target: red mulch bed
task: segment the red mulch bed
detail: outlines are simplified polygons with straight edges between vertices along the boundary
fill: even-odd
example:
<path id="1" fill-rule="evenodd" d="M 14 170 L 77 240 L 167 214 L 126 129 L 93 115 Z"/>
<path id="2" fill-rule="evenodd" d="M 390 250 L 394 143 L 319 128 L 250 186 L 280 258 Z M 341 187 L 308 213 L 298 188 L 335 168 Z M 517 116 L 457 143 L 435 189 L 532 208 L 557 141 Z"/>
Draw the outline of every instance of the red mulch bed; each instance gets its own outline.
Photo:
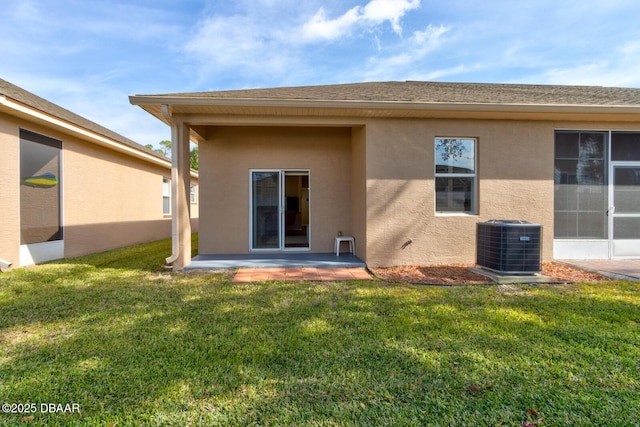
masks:
<path id="1" fill-rule="evenodd" d="M 369 268 L 376 276 L 384 280 L 399 282 L 448 285 L 459 284 L 488 284 L 494 282 L 486 276 L 476 273 L 469 269 L 474 265 L 453 264 L 451 265 L 419 266 L 404 266 L 377 268 Z M 583 270 L 555 262 L 542 263 L 542 275 L 550 277 L 553 282 L 594 282 L 611 280 L 599 274 Z"/>

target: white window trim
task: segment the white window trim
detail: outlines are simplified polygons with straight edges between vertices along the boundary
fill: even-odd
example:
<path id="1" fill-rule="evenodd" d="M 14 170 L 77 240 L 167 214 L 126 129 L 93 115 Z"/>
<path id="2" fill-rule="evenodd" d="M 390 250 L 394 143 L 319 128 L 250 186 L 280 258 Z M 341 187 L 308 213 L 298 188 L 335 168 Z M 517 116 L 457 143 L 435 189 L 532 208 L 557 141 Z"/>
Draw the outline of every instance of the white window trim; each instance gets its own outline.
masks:
<path id="1" fill-rule="evenodd" d="M 163 176 L 162 189 L 162 210 L 163 216 L 171 216 L 172 212 L 171 211 L 171 179 Z M 168 199 L 169 203 L 168 204 L 168 213 L 165 209 L 165 199 Z"/>
<path id="2" fill-rule="evenodd" d="M 49 138 L 60 141 L 61 145 L 60 150 L 59 166 L 60 190 L 59 201 L 60 217 L 60 221 L 62 229 L 62 239 L 53 241 L 25 244 L 19 244 L 19 250 L 18 263 L 21 267 L 33 265 L 64 258 L 65 234 L 65 214 L 64 203 L 65 199 L 64 188 L 66 182 L 65 175 L 65 141 L 36 131 L 26 127 L 21 127 L 18 129 L 23 129 L 43 136 Z M 21 219 L 19 216 L 18 221 L 18 230 L 21 230 Z M 20 191 L 18 187 L 18 199 L 20 199 L 19 192 Z"/>
<path id="3" fill-rule="evenodd" d="M 284 181 L 286 174 L 299 174 L 308 176 L 310 181 L 311 169 L 250 169 L 249 172 L 249 226 L 248 247 L 250 252 L 307 252 L 311 251 L 311 237 L 310 233 L 311 221 L 311 203 L 309 203 L 309 220 L 307 240 L 308 242 L 308 247 L 294 248 L 285 248 L 285 232 L 283 224 L 284 220 L 284 203 L 285 183 Z M 254 219 L 253 214 L 253 184 L 252 177 L 254 172 L 275 172 L 279 173 L 279 199 L 278 203 L 279 229 L 279 246 L 276 248 L 255 248 L 253 238 Z M 309 192 L 311 192 L 311 187 L 309 187 Z M 309 184 L 311 186 L 311 180 Z"/>
<path id="4" fill-rule="evenodd" d="M 434 155 L 434 162 L 433 166 L 434 176 L 434 211 L 436 216 L 479 216 L 478 199 L 478 146 L 479 138 L 475 137 L 457 136 L 459 137 L 445 136 L 436 136 L 433 141 Z M 474 174 L 446 173 L 436 173 L 437 160 L 435 146 L 436 148 L 436 141 L 442 139 L 465 139 L 474 141 Z M 473 178 L 471 204 L 472 202 L 471 211 L 438 211 L 436 202 L 437 194 L 437 190 L 435 184 L 437 178 L 458 178 L 456 177 L 469 178 Z"/>
<path id="5" fill-rule="evenodd" d="M 197 204 L 197 186 L 193 184 L 191 184 L 190 187 L 190 203 L 193 204 Z"/>

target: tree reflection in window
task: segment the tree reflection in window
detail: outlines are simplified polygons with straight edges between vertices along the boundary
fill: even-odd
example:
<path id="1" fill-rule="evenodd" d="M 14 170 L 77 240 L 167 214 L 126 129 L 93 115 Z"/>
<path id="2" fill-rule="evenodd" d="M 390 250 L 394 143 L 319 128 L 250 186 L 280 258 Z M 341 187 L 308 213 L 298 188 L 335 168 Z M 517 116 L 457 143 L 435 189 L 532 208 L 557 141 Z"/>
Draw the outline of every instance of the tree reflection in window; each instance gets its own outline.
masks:
<path id="1" fill-rule="evenodd" d="M 476 213 L 476 167 L 475 162 L 476 148 L 476 140 L 472 138 L 435 138 L 435 160 L 436 212 L 453 212 Z"/>

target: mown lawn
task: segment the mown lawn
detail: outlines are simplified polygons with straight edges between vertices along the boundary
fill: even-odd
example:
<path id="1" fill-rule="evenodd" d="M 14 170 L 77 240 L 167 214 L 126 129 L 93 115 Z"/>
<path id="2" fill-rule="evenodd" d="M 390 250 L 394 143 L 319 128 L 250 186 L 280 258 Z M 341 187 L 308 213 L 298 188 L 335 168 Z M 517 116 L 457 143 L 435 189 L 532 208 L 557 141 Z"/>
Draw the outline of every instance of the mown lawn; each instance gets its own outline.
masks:
<path id="1" fill-rule="evenodd" d="M 163 241 L 72 260 L 0 274 L 0 403 L 37 404 L 35 414 L 0 413 L 0 425 L 326 425 L 617 426 L 640 425 L 640 285 L 624 282 L 573 285 L 432 287 L 372 282 L 278 282 L 233 284 L 230 273 L 176 274 L 163 270 L 160 262 L 170 251 L 170 242 Z M 42 413 L 40 404 L 79 404 L 80 413 Z"/>

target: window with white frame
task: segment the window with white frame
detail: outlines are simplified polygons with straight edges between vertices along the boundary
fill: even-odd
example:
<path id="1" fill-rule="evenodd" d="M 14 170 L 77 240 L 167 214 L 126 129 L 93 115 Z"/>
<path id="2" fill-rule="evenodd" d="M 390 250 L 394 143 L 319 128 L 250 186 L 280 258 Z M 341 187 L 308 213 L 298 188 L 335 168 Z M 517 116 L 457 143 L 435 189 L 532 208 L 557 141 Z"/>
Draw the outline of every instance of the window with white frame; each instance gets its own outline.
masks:
<path id="1" fill-rule="evenodd" d="M 196 204 L 197 202 L 197 192 L 196 185 L 190 185 L 190 200 L 191 204 Z"/>
<path id="2" fill-rule="evenodd" d="M 62 141 L 24 129 L 20 129 L 20 200 L 20 238 L 23 245 L 63 240 L 62 211 L 62 194 L 61 190 L 62 178 Z"/>
<path id="3" fill-rule="evenodd" d="M 435 211 L 441 213 L 460 213 L 473 214 L 477 213 L 477 165 L 476 161 L 477 139 L 473 138 L 437 137 L 435 143 Z"/>
<path id="4" fill-rule="evenodd" d="M 163 207 L 163 215 L 171 215 L 171 181 L 169 178 L 163 177 L 162 193 Z"/>

